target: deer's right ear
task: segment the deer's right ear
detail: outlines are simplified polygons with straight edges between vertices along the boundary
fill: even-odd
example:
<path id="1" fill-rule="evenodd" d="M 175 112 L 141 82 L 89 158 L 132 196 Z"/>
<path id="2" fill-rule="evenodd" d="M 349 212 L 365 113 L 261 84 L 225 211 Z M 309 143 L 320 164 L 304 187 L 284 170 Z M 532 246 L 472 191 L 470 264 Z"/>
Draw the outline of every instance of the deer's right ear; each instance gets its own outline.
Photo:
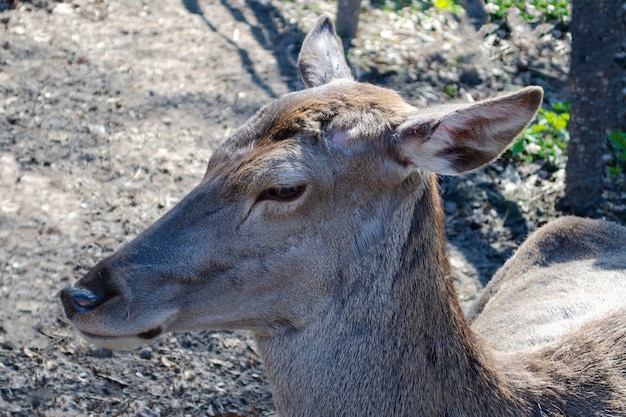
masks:
<path id="1" fill-rule="evenodd" d="M 308 34 L 304 40 L 298 60 L 298 70 L 301 78 L 306 87 L 310 88 L 326 84 L 334 79 L 345 78 L 352 79 L 351 71 L 344 57 L 344 51 L 340 39 L 337 35 L 330 16 L 325 14 L 319 18 L 315 26 Z"/>

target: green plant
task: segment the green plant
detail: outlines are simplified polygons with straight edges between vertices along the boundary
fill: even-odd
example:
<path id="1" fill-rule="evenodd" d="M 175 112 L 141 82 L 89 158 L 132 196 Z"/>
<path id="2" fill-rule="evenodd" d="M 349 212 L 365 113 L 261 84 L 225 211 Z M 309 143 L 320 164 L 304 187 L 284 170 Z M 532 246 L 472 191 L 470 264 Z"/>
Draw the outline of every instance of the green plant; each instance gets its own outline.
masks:
<path id="1" fill-rule="evenodd" d="M 563 21 L 568 19 L 570 13 L 569 4 L 570 0 L 533 0 L 529 1 L 515 0 L 486 0 L 487 6 L 491 20 L 500 20 L 505 18 L 512 7 L 519 9 L 522 17 L 528 21 L 543 21 L 556 20 Z"/>
<path id="2" fill-rule="evenodd" d="M 511 148 L 511 152 L 514 157 L 523 162 L 546 161 L 553 164 L 557 164 L 562 159 L 563 153 L 569 140 L 569 133 L 567 128 L 570 117 L 570 102 L 553 103 L 551 110 L 540 108 L 536 122 L 524 130 L 520 136 Z"/>
<path id="3" fill-rule="evenodd" d="M 569 19 L 570 11 L 569 5 L 571 0 L 533 0 L 529 1 L 519 0 L 486 0 L 486 6 L 491 20 L 501 20 L 506 18 L 511 8 L 515 7 L 519 10 L 523 18 L 529 21 L 548 21 L 553 20 L 564 21 Z M 433 8 L 450 11 L 459 14 L 462 10 L 461 0 L 373 0 L 371 4 L 378 5 L 384 10 L 397 12 L 403 9 L 407 8 L 420 11 L 426 11 Z"/>
<path id="4" fill-rule="evenodd" d="M 462 9 L 461 0 L 382 0 L 378 1 L 373 1 L 372 4 L 379 4 L 382 9 L 386 11 L 392 11 L 397 12 L 406 8 L 419 11 L 426 11 L 434 7 L 438 9 L 451 11 L 455 13 L 460 13 Z"/>
<path id="5" fill-rule="evenodd" d="M 610 150 L 614 157 L 614 162 L 606 167 L 606 173 L 609 178 L 614 178 L 626 171 L 626 133 L 620 129 L 617 129 L 607 135 L 607 138 Z"/>
<path id="6" fill-rule="evenodd" d="M 433 6 L 439 9 L 444 10 L 450 11 L 454 13 L 460 13 L 463 7 L 459 4 L 459 0 L 433 0 Z"/>
<path id="7" fill-rule="evenodd" d="M 448 96 L 452 97 L 456 97 L 459 91 L 459 87 L 455 84 L 448 84 L 444 86 L 444 91 Z"/>
<path id="8" fill-rule="evenodd" d="M 405 8 L 409 8 L 415 10 L 423 10 L 427 8 L 423 1 L 405 0 L 380 0 L 378 1 L 373 1 L 371 5 L 377 5 L 383 10 L 387 12 L 398 12 Z"/>

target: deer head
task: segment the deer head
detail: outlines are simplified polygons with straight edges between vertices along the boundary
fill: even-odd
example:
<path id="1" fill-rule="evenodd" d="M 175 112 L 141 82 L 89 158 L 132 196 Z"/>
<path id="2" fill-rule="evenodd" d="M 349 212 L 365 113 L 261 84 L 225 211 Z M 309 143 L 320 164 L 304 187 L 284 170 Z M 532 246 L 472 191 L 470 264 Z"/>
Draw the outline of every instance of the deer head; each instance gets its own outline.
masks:
<path id="1" fill-rule="evenodd" d="M 534 116 L 542 100 L 542 90 L 536 86 L 480 103 L 443 105 L 427 109 L 416 109 L 391 90 L 353 81 L 329 16 L 323 16 L 304 40 L 298 66 L 306 89 L 286 95 L 261 109 L 214 151 L 202 182 L 157 222 L 124 247 L 95 266 L 88 274 L 60 293 L 66 314 L 81 335 L 93 343 L 117 349 L 131 349 L 166 332 L 200 329 L 245 329 L 266 337 L 306 328 L 329 308 L 339 280 L 356 280 L 360 277 L 339 277 L 352 265 L 360 263 L 371 248 L 380 247 L 381 257 L 390 256 L 408 231 L 415 207 L 427 193 L 432 193 L 433 174 L 459 174 L 479 167 L 498 157 Z"/>

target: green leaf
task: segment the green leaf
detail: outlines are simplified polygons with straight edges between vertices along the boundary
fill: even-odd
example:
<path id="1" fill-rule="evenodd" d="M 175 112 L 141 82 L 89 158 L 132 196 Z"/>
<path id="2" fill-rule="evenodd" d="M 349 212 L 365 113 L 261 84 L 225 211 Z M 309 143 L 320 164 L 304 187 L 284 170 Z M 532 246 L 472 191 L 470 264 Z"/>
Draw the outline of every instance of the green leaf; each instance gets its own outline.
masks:
<path id="1" fill-rule="evenodd" d="M 530 129 L 533 133 L 537 133 L 545 131 L 547 128 L 547 126 L 542 124 L 535 124 L 530 127 Z"/>
<path id="2" fill-rule="evenodd" d="M 517 140 L 510 149 L 513 154 L 520 154 L 523 152 L 525 145 L 523 140 Z"/>
<path id="3" fill-rule="evenodd" d="M 433 3 L 436 8 L 443 9 L 447 9 L 453 5 L 451 4 L 453 4 L 451 0 L 435 0 L 434 3 Z"/>
<path id="4" fill-rule="evenodd" d="M 566 120 L 564 120 L 561 118 L 557 118 L 554 122 L 554 127 L 558 130 L 562 130 L 566 128 L 568 124 Z"/>

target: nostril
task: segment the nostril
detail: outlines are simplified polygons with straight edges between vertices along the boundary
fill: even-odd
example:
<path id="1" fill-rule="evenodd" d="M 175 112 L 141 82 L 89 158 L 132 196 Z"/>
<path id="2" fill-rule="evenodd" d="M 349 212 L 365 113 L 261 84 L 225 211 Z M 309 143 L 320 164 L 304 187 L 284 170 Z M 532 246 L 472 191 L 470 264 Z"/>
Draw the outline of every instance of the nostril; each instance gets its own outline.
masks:
<path id="1" fill-rule="evenodd" d="M 70 320 L 78 313 L 83 313 L 93 309 L 99 304 L 96 296 L 91 291 L 81 288 L 67 287 L 60 292 L 60 296 L 66 315 Z"/>
<path id="2" fill-rule="evenodd" d="M 67 317 L 71 320 L 76 314 L 88 312 L 96 308 L 119 294 L 112 282 L 111 273 L 104 260 L 91 270 L 73 286 L 69 286 L 62 290 L 60 296 Z"/>
<path id="3" fill-rule="evenodd" d="M 88 290 L 83 288 L 76 288 L 70 287 L 66 289 L 70 301 L 75 310 L 79 312 L 85 312 L 90 310 L 98 306 L 99 304 L 97 296 Z"/>

